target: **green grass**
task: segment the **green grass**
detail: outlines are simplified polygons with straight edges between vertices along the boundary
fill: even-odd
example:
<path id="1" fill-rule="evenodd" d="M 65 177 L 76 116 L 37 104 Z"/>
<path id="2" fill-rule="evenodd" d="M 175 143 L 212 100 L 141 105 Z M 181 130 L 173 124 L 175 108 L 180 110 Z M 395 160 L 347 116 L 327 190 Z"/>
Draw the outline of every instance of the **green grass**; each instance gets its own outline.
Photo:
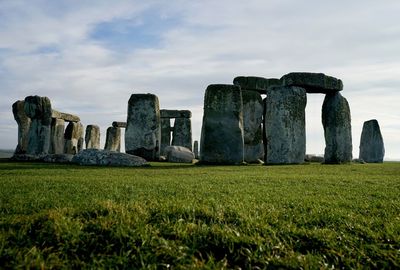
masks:
<path id="1" fill-rule="evenodd" d="M 0 268 L 146 268 L 155 269 L 172 268 L 176 269 L 199 268 L 203 269 L 238 268 L 248 269 L 279 268 L 308 268 L 315 269 L 346 268 L 400 268 L 400 163 L 337 165 L 259 166 L 201 166 L 154 163 L 148 168 L 108 168 L 36 163 L 12 163 L 1 161 L 0 169 Z"/>

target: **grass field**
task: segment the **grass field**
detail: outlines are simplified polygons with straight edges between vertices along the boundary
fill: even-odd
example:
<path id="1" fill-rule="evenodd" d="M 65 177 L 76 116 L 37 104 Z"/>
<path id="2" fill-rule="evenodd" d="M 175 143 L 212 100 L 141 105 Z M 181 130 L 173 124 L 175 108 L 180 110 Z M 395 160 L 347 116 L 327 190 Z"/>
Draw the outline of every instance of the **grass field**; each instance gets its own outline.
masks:
<path id="1" fill-rule="evenodd" d="M 145 168 L 108 168 L 36 163 L 11 163 L 3 160 L 0 164 L 0 268 L 122 268 L 177 269 L 198 268 L 205 269 L 236 268 L 249 269 L 282 268 L 330 269 L 335 268 L 400 268 L 400 163 L 336 165 L 311 164 L 292 166 L 200 166 L 157 163 Z"/>

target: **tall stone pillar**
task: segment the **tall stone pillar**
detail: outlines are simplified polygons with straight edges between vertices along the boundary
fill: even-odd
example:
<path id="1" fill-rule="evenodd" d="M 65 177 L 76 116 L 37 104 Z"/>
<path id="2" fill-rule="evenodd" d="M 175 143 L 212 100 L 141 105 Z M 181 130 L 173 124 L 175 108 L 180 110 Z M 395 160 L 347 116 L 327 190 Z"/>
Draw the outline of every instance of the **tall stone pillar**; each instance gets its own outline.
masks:
<path id="1" fill-rule="evenodd" d="M 160 154 L 164 156 L 165 155 L 165 151 L 164 151 L 166 147 L 171 145 L 171 129 L 170 118 L 161 118 L 161 145 Z"/>
<path id="2" fill-rule="evenodd" d="M 196 159 L 199 159 L 199 145 L 197 139 L 195 142 L 194 140 L 193 152 L 195 156 Z"/>
<path id="3" fill-rule="evenodd" d="M 359 158 L 369 163 L 382 163 L 384 157 L 385 151 L 383 139 L 378 121 L 374 119 L 364 122 L 360 141 L 359 154 Z"/>
<path id="4" fill-rule="evenodd" d="M 86 127 L 85 138 L 86 149 L 100 149 L 100 130 L 99 126 L 95 125 L 89 125 Z"/>
<path id="5" fill-rule="evenodd" d="M 323 104 L 322 111 L 322 121 L 324 129 L 325 141 L 326 146 L 324 155 L 325 163 L 332 164 L 337 164 L 351 162 L 352 158 L 352 145 L 351 122 L 350 108 L 346 99 L 338 92 L 335 92 L 330 94 L 326 94 Z"/>
<path id="6" fill-rule="evenodd" d="M 127 153 L 139 156 L 149 161 L 158 161 L 160 155 L 161 133 L 159 100 L 157 96 L 152 94 L 132 94 L 128 103 L 127 124 L 125 134 L 125 148 Z"/>
<path id="7" fill-rule="evenodd" d="M 191 119 L 189 118 L 175 118 L 174 126 L 173 131 L 172 145 L 178 146 L 182 146 L 192 150 L 192 134 Z"/>
<path id="8" fill-rule="evenodd" d="M 243 108 L 241 90 L 239 86 L 218 84 L 214 84 L 208 86 L 205 92 L 203 121 L 202 126 L 200 148 L 201 155 L 199 160 L 203 163 L 220 164 L 239 164 L 243 163 L 243 157 L 244 153 L 243 146 Z"/>
<path id="9" fill-rule="evenodd" d="M 25 101 L 21 100 L 15 102 L 12 106 L 12 107 L 14 118 L 18 125 L 18 143 L 14 154 L 24 154 L 27 152 L 29 135 L 29 129 L 31 124 L 31 120 L 26 114 L 24 108 Z"/>
<path id="10" fill-rule="evenodd" d="M 77 154 L 81 149 L 82 151 L 83 139 L 83 125 L 79 122 L 69 122 L 69 123 L 66 128 L 64 136 L 65 140 L 64 153 L 69 154 L 73 154 L 73 155 Z"/>
<path id="11" fill-rule="evenodd" d="M 116 127 L 109 127 L 107 130 L 106 137 L 105 150 L 120 152 L 121 130 L 120 128 Z"/>
<path id="12" fill-rule="evenodd" d="M 305 108 L 307 101 L 305 88 L 290 86 L 277 86 L 269 88 L 267 92 L 266 105 L 265 126 L 267 146 L 266 160 L 264 161 L 268 164 L 296 164 L 304 162 L 306 142 L 305 129 Z"/>
<path id="13" fill-rule="evenodd" d="M 34 155 L 48 154 L 50 147 L 50 141 L 52 114 L 51 101 L 46 97 L 33 96 L 29 96 L 25 98 L 24 109 L 25 113 L 31 120 L 31 124 L 29 130 L 29 137 L 27 150 L 27 154 Z"/>
<path id="14" fill-rule="evenodd" d="M 65 127 L 65 123 L 64 119 L 52 118 L 51 129 L 51 138 L 50 153 L 53 154 L 63 154 L 64 152 L 65 140 L 64 135 Z"/>

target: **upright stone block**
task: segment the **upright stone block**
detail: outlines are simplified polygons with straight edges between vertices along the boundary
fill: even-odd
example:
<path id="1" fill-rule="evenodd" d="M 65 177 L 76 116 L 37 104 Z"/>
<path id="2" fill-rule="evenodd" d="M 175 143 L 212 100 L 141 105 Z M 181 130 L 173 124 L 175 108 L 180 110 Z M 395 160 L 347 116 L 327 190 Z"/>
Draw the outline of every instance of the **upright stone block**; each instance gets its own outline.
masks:
<path id="1" fill-rule="evenodd" d="M 352 159 L 352 145 L 351 122 L 350 108 L 346 99 L 338 92 L 331 94 L 326 94 L 323 104 L 322 111 L 322 121 L 324 129 L 325 141 L 326 146 L 324 155 L 325 163 L 332 164 L 349 163 Z"/>
<path id="2" fill-rule="evenodd" d="M 64 136 L 65 140 L 64 153 L 68 154 L 72 154 L 74 155 L 78 153 L 78 152 L 82 150 L 83 138 L 83 125 L 79 122 L 69 122 L 69 123 L 66 128 Z"/>
<path id="3" fill-rule="evenodd" d="M 191 119 L 189 118 L 176 118 L 174 124 L 172 143 L 172 145 L 177 146 L 182 146 L 191 150 L 192 150 L 192 134 Z"/>
<path id="4" fill-rule="evenodd" d="M 95 125 L 89 125 L 86 127 L 85 138 L 86 149 L 100 149 L 100 130 L 99 126 Z"/>
<path id="5" fill-rule="evenodd" d="M 239 164 L 243 163 L 243 107 L 241 91 L 240 87 L 233 85 L 214 84 L 208 86 L 205 92 L 203 121 L 202 126 L 200 148 L 201 155 L 200 159 L 202 163 L 225 164 Z"/>
<path id="6" fill-rule="evenodd" d="M 383 139 L 378 121 L 374 119 L 364 122 L 360 141 L 359 154 L 359 158 L 369 163 L 382 163 L 384 157 L 385 151 Z"/>
<path id="7" fill-rule="evenodd" d="M 244 161 L 251 163 L 255 163 L 263 159 L 264 151 L 262 128 L 263 102 L 260 94 L 254 91 L 242 90 L 243 108 L 244 139 Z"/>
<path id="8" fill-rule="evenodd" d="M 306 146 L 305 125 L 305 108 L 307 101 L 305 89 L 298 87 L 279 86 L 269 88 L 267 92 L 266 105 L 265 126 L 267 146 L 266 160 L 264 161 L 268 164 L 298 164 L 304 162 Z"/>
<path id="9" fill-rule="evenodd" d="M 106 150 L 120 152 L 121 136 L 121 129 L 116 127 L 109 127 L 107 130 L 106 137 L 106 141 L 104 150 Z"/>
<path id="10" fill-rule="evenodd" d="M 53 154 L 63 154 L 64 152 L 65 141 L 64 137 L 65 125 L 65 120 L 56 118 L 52 118 L 51 129 L 51 138 L 50 153 Z"/>
<path id="11" fill-rule="evenodd" d="M 171 145 L 171 129 L 170 118 L 161 118 L 161 145 L 160 154 L 164 156 L 165 156 L 165 149 L 166 147 Z"/>
<path id="12" fill-rule="evenodd" d="M 194 140 L 193 152 L 195 156 L 196 159 L 199 159 L 199 145 L 197 139 L 195 142 Z"/>
<path id="13" fill-rule="evenodd" d="M 130 98 L 128 104 L 127 122 L 125 134 L 125 148 L 127 153 L 142 157 L 149 161 L 154 160 L 159 160 L 160 153 L 161 135 L 160 112 L 159 101 L 157 96 L 152 94 L 133 94 Z"/>
<path id="14" fill-rule="evenodd" d="M 24 154 L 26 153 L 28 148 L 29 130 L 31 124 L 31 120 L 26 114 L 24 108 L 25 101 L 20 100 L 15 102 L 12 106 L 12 107 L 14 118 L 18 125 L 18 143 L 14 154 Z"/>
<path id="15" fill-rule="evenodd" d="M 29 96 L 25 98 L 24 109 L 25 113 L 31 120 L 31 124 L 29 130 L 29 137 L 28 141 L 27 154 L 34 155 L 40 155 L 49 153 L 50 146 L 50 142 L 52 114 L 51 101 L 46 97 L 33 96 Z"/>

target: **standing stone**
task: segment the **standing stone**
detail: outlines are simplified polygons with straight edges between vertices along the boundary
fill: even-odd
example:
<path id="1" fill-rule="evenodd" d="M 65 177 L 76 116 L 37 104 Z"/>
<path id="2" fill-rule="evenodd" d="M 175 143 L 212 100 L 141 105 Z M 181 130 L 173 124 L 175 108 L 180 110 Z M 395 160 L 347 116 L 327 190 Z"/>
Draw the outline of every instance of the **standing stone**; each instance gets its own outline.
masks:
<path id="1" fill-rule="evenodd" d="M 205 92 L 203 121 L 202 126 L 200 148 L 201 155 L 199 160 L 203 163 L 226 164 L 239 164 L 243 163 L 243 157 L 244 153 L 243 146 L 243 108 L 241 90 L 239 86 L 218 84 L 214 84 L 208 86 Z"/>
<path id="2" fill-rule="evenodd" d="M 128 103 L 127 124 L 125 134 L 125 148 L 127 153 L 142 157 L 149 161 L 158 161 L 160 154 L 161 132 L 160 116 L 159 101 L 157 96 L 152 94 L 132 94 Z"/>
<path id="3" fill-rule="evenodd" d="M 86 149 L 100 149 L 100 130 L 99 126 L 95 125 L 89 125 L 86 127 L 85 138 Z"/>
<path id="4" fill-rule="evenodd" d="M 369 163 L 382 163 L 384 157 L 385 151 L 383 139 L 378 121 L 374 119 L 364 122 L 361 137 L 359 151 L 359 158 Z"/>
<path id="5" fill-rule="evenodd" d="M 192 134 L 191 119 L 189 118 L 176 118 L 174 123 L 173 134 L 172 145 L 177 146 L 182 146 L 191 150 L 192 150 Z"/>
<path id="6" fill-rule="evenodd" d="M 160 154 L 164 156 L 165 156 L 165 151 L 164 151 L 166 147 L 171 145 L 171 129 L 170 118 L 161 118 L 161 145 Z"/>
<path id="7" fill-rule="evenodd" d="M 25 154 L 27 151 L 28 146 L 29 130 L 31 124 L 31 120 L 26 114 L 24 110 L 24 107 L 25 101 L 20 100 L 15 102 L 12 106 L 12 107 L 14 118 L 18 125 L 18 143 L 14 154 Z"/>
<path id="8" fill-rule="evenodd" d="M 105 150 L 120 152 L 121 136 L 121 129 L 116 127 L 109 127 L 107 130 L 106 137 L 106 141 L 104 149 Z"/>
<path id="9" fill-rule="evenodd" d="M 346 99 L 338 92 L 331 94 L 326 94 L 323 104 L 322 111 L 322 121 L 324 129 L 325 143 L 326 144 L 324 157 L 325 163 L 332 164 L 337 164 L 351 162 L 352 158 L 352 146 L 351 123 L 351 118 L 349 105 Z"/>
<path id="10" fill-rule="evenodd" d="M 63 154 L 64 152 L 65 138 L 64 140 L 65 121 L 62 119 L 54 118 L 52 119 L 51 130 L 51 138 L 50 153 L 53 154 Z"/>
<path id="11" fill-rule="evenodd" d="M 243 114 L 244 136 L 244 161 L 251 163 L 255 163 L 262 159 L 264 154 L 264 148 L 262 134 L 262 124 L 263 106 L 263 102 L 260 94 L 254 91 L 242 90 L 243 108 Z"/>
<path id="12" fill-rule="evenodd" d="M 265 125 L 267 146 L 266 160 L 264 161 L 268 164 L 296 164 L 304 162 L 306 145 L 305 128 L 305 108 L 307 101 L 305 89 L 299 87 L 278 86 L 269 88 L 267 92 L 266 105 Z"/>
<path id="13" fill-rule="evenodd" d="M 199 146 L 197 139 L 195 142 L 194 140 L 193 152 L 195 156 L 196 159 L 199 159 L 199 154 L 198 150 Z"/>
<path id="14" fill-rule="evenodd" d="M 283 76 L 280 80 L 284 86 L 296 86 L 301 87 L 305 89 L 307 93 L 316 93 L 333 94 L 336 92 L 343 90 L 343 83 L 341 80 L 331 76 L 326 75 L 322 73 L 298 72 L 293 72 Z"/>
<path id="15" fill-rule="evenodd" d="M 83 136 L 83 125 L 79 122 L 69 122 L 69 123 L 66 128 L 64 136 L 65 140 L 65 144 L 64 151 L 67 154 L 72 154 L 74 155 L 78 153 L 82 149 L 81 144 L 82 146 Z"/>
<path id="16" fill-rule="evenodd" d="M 51 101 L 46 97 L 33 96 L 29 96 L 25 98 L 24 109 L 25 113 L 31 120 L 31 124 L 29 130 L 29 137 L 28 141 L 27 154 L 33 155 L 37 155 L 48 154 L 50 147 L 50 142 L 52 114 Z"/>

